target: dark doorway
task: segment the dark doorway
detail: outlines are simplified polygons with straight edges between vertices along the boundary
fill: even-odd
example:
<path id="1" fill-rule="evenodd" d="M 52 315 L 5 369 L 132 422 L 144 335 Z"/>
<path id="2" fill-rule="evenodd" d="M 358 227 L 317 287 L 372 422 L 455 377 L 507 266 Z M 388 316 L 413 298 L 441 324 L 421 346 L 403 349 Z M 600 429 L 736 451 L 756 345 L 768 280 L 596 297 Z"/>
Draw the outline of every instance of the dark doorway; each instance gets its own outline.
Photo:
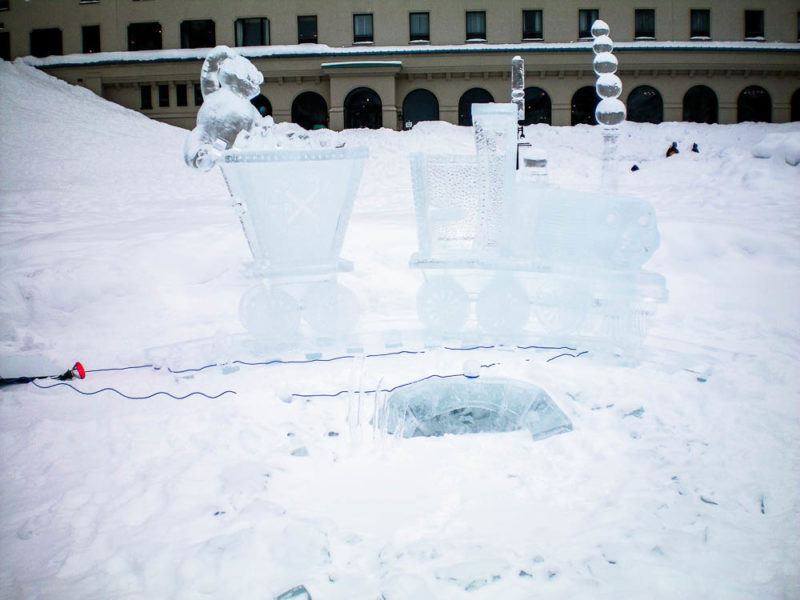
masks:
<path id="1" fill-rule="evenodd" d="M 682 120 L 685 121 L 710 124 L 718 122 L 718 100 L 714 91 L 710 88 L 704 85 L 696 85 L 688 90 L 684 96 L 683 101 L 683 111 Z"/>
<path id="2" fill-rule="evenodd" d="M 793 93 L 791 98 L 790 105 L 791 106 L 790 113 L 790 121 L 800 121 L 800 88 Z"/>
<path id="3" fill-rule="evenodd" d="M 490 103 L 494 101 L 493 97 L 487 90 L 480 88 L 473 88 L 466 91 L 460 98 L 458 108 L 458 124 L 464 126 L 472 126 L 472 122 L 471 105 L 478 103 Z"/>
<path id="4" fill-rule="evenodd" d="M 292 103 L 291 112 L 291 120 L 305 129 L 310 130 L 323 128 L 327 128 L 329 123 L 328 108 L 326 101 L 322 96 L 314 92 L 309 91 L 299 94 Z"/>
<path id="5" fill-rule="evenodd" d="M 251 104 L 253 104 L 258 110 L 262 117 L 269 115 L 272 115 L 272 108 L 271 104 L 267 98 L 262 94 L 260 94 L 250 100 Z"/>
<path id="6" fill-rule="evenodd" d="M 344 122 L 345 128 L 361 128 L 378 129 L 382 127 L 382 104 L 379 95 L 373 90 L 369 88 L 363 87 L 352 90 L 347 96 L 344 103 Z"/>
<path id="7" fill-rule="evenodd" d="M 645 85 L 634 88 L 630 93 L 627 102 L 627 120 L 640 123 L 650 123 L 657 124 L 663 122 L 663 101 L 660 93 L 654 88 L 650 86 Z"/>
<path id="8" fill-rule="evenodd" d="M 524 90 L 525 94 L 525 125 L 541 123 L 550 124 L 552 109 L 551 100 L 548 94 L 542 89 L 538 87 L 529 87 Z"/>
<path id="9" fill-rule="evenodd" d="M 737 122 L 753 121 L 754 122 L 771 122 L 772 113 L 771 98 L 768 92 L 763 88 L 759 86 L 749 86 L 742 91 L 739 95 L 737 103 Z"/>
<path id="10" fill-rule="evenodd" d="M 595 110 L 599 100 L 594 86 L 586 86 L 577 90 L 572 98 L 571 107 L 571 124 L 576 125 L 581 124 L 596 125 Z"/>
<path id="11" fill-rule="evenodd" d="M 39 57 L 44 57 L 52 55 L 62 55 L 62 31 L 58 28 L 48 28 L 46 29 L 35 29 L 30 32 L 30 50 L 32 56 Z"/>
<path id="12" fill-rule="evenodd" d="M 420 121 L 434 121 L 439 120 L 439 104 L 435 95 L 431 92 L 425 89 L 418 89 L 409 93 L 405 98 L 403 104 L 403 117 L 404 129 L 409 128 Z"/>

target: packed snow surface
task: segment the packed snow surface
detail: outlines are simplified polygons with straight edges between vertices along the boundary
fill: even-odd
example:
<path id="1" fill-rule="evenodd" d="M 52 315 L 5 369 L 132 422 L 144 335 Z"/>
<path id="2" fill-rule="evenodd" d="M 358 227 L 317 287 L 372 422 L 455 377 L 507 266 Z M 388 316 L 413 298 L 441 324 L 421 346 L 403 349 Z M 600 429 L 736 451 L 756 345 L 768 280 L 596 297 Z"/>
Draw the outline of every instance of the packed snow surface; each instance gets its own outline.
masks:
<path id="1" fill-rule="evenodd" d="M 798 453 L 800 324 L 800 169 L 786 162 L 800 125 L 624 124 L 619 144 L 621 190 L 655 205 L 662 244 L 647 266 L 667 278 L 671 300 L 658 311 L 638 364 L 621 365 L 605 356 L 531 348 L 444 349 L 320 362 L 245 364 L 238 360 L 238 300 L 253 283 L 244 267 L 250 255 L 219 170 L 201 174 L 184 166 L 181 149 L 188 132 L 155 122 L 18 63 L 0 62 L 0 376 L 59 374 L 80 359 L 91 372 L 71 388 L 51 380 L 0 388 L 0 597 L 29 599 L 206 598 L 268 599 L 303 584 L 314 599 L 721 598 L 725 599 L 800 598 L 800 457 Z M 421 275 L 407 266 L 416 244 L 408 154 L 472 151 L 472 131 L 443 123 L 423 123 L 408 132 L 356 130 L 342 133 L 348 144 L 370 149 L 342 255 L 356 262 L 346 284 L 358 294 L 367 322 L 410 323 Z M 367 420 L 373 396 L 338 391 L 388 389 L 426 376 L 462 373 L 465 361 L 486 376 L 511 378 L 545 388 L 572 422 L 575 430 L 534 443 L 528 431 L 404 439 L 375 435 Z M 547 152 L 550 183 L 590 191 L 598 182 L 602 141 L 596 127 L 527 127 L 526 139 Z M 220 367 L 190 362 L 181 370 L 152 363 L 152 348 L 167 348 L 174 365 L 197 339 L 219 339 Z M 680 154 L 664 158 L 670 142 L 677 140 Z M 360 399 L 363 419 L 351 418 Z"/>

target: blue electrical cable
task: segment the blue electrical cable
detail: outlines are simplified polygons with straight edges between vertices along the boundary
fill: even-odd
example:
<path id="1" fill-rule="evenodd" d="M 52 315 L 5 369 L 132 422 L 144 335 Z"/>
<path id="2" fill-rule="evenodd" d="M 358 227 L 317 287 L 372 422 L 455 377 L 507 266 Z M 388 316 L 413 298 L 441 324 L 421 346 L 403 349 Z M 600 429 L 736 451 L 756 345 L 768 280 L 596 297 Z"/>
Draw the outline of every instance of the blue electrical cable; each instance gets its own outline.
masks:
<path id="1" fill-rule="evenodd" d="M 109 387 L 91 392 L 86 392 L 66 383 L 58 383 L 47 386 L 39 384 L 33 381 L 34 385 L 41 389 L 48 389 L 59 386 L 66 386 L 82 395 L 91 396 L 106 391 L 114 392 L 124 398 L 132 400 L 145 400 L 160 395 L 164 395 L 177 400 L 182 400 L 197 395 L 210 399 L 216 399 L 226 394 L 238 394 L 232 390 L 227 390 L 213 396 L 200 392 L 192 392 L 183 396 L 177 396 L 170 393 L 161 391 L 145 396 L 132 396 Z M 328 358 L 317 358 L 301 360 L 288 360 L 276 359 L 258 362 L 250 362 L 235 360 L 230 363 L 248 366 L 267 366 L 275 364 L 309 364 L 319 362 L 332 362 L 345 359 L 353 359 L 356 355 L 342 355 Z M 570 350 L 550 358 L 545 362 L 549 362 L 565 356 L 577 358 L 588 353 L 586 350 L 573 354 L 577 349 L 565 346 L 559 347 L 535 346 L 516 346 L 517 349 L 562 350 Z M 462 374 L 445 375 L 434 374 L 387 389 L 373 390 L 364 391 L 364 393 L 389 392 L 433 378 L 468 377 Z M 159 369 L 151 364 L 111 368 L 93 369 L 85 371 L 89 373 L 111 372 L 149 368 Z M 413 355 L 426 353 L 427 351 L 398 350 L 390 352 L 365 355 L 366 359 L 407 354 Z M 166 369 L 173 374 L 195 373 L 218 366 L 218 362 L 200 367 L 178 370 Z M 333 394 L 292 394 L 293 397 L 307 398 L 324 397 L 334 398 L 351 391 L 342 390 Z M 465 351 L 494 349 L 495 345 L 458 348 L 454 347 L 443 347 L 449 351 Z M 481 369 L 496 366 L 501 363 L 480 364 Z"/>

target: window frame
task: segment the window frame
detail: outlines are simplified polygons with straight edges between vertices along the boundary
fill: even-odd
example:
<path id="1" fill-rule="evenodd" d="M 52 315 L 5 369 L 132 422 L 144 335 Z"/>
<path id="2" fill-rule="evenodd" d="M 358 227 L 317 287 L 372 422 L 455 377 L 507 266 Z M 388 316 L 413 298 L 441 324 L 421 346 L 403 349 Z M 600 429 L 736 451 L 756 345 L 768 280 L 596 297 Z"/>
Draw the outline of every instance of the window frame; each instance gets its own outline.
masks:
<path id="1" fill-rule="evenodd" d="M 591 28 L 595 21 L 599 19 L 599 8 L 594 8 L 590 9 L 578 9 L 578 40 L 587 40 L 592 39 Z M 584 29 L 582 26 L 585 19 L 586 23 Z"/>
<path id="2" fill-rule="evenodd" d="M 465 38 L 467 43 L 482 42 L 487 42 L 487 26 L 486 11 L 465 11 Z M 476 30 L 470 30 L 470 17 L 478 18 L 482 23 L 482 31 Z"/>
<path id="3" fill-rule="evenodd" d="M 764 41 L 765 37 L 765 11 L 760 9 L 746 9 L 743 16 L 744 24 L 744 39 L 752 41 Z M 748 29 L 752 29 L 752 22 L 748 23 L 748 17 L 757 17 L 759 22 L 758 25 L 758 32 L 753 35 L 754 31 L 748 31 Z"/>
<path id="4" fill-rule="evenodd" d="M 522 10 L 522 41 L 539 41 L 543 40 L 543 10 L 541 9 Z M 536 18 L 538 15 L 538 32 L 535 27 L 532 29 L 526 29 L 526 16 L 534 17 L 534 23 L 537 19 Z M 531 33 L 534 35 L 525 35 Z"/>
<path id="5" fill-rule="evenodd" d="M 36 28 L 31 30 L 29 36 L 30 50 L 30 54 L 34 56 L 41 57 L 55 55 L 63 55 L 63 31 L 58 27 L 49 27 L 45 28 Z M 49 52 L 46 54 L 38 54 L 34 52 L 34 34 L 38 35 L 44 35 L 45 32 L 57 32 L 57 44 L 55 44 L 55 40 L 48 40 L 47 45 L 47 50 L 58 48 L 58 52 Z M 42 40 L 37 40 L 36 46 L 40 46 Z"/>
<path id="6" fill-rule="evenodd" d="M 702 9 L 690 9 L 690 40 L 698 40 L 702 41 L 711 39 L 711 10 L 707 8 Z M 695 30 L 695 18 L 705 17 L 706 22 L 703 31 Z"/>
<path id="7" fill-rule="evenodd" d="M 370 44 L 374 43 L 374 17 L 372 13 L 353 13 L 353 44 Z M 358 34 L 359 27 L 358 22 L 363 20 L 363 24 L 369 24 L 369 33 Z"/>
<path id="8" fill-rule="evenodd" d="M 656 40 L 656 31 L 655 26 L 656 22 L 655 17 L 655 8 L 644 8 L 642 9 L 635 9 L 634 14 L 634 40 Z M 644 31 L 640 30 L 640 17 L 647 17 L 650 22 L 649 25 L 649 29 Z"/>
<path id="9" fill-rule="evenodd" d="M 236 47 L 258 46 L 271 45 L 270 34 L 270 23 L 268 17 L 243 17 L 237 18 L 234 22 L 234 39 Z M 260 28 L 259 43 L 245 43 L 245 22 L 255 22 L 257 21 Z"/>
<path id="10" fill-rule="evenodd" d="M 213 19 L 186 19 L 180 22 L 180 49 L 211 48 L 216 47 L 216 25 Z M 196 24 L 210 24 L 211 26 L 210 32 L 211 38 L 210 40 L 192 41 L 192 37 L 199 34 L 189 28 Z M 209 31 L 204 31 L 202 35 L 208 35 Z M 210 41 L 210 45 L 204 42 Z"/>
<path id="11" fill-rule="evenodd" d="M 81 28 L 82 53 L 87 54 L 101 52 L 101 43 L 100 24 L 94 24 L 92 25 L 82 25 Z M 88 48 L 87 39 L 87 30 L 96 30 L 97 39 L 96 40 L 96 49 Z"/>
<path id="12" fill-rule="evenodd" d="M 412 43 L 419 43 L 430 42 L 430 12 L 415 11 L 417 12 L 409 12 L 409 41 Z M 414 22 L 414 17 L 424 17 L 425 33 L 415 33 L 413 24 Z"/>
<path id="13" fill-rule="evenodd" d="M 297 15 L 298 40 L 298 44 L 308 43 L 312 43 L 316 44 L 319 43 L 318 38 L 318 19 L 317 15 Z M 307 20 L 309 23 L 311 19 L 313 19 L 314 29 L 313 40 L 308 40 L 303 38 L 301 32 L 301 20 Z"/>
<path id="14" fill-rule="evenodd" d="M 149 21 L 145 22 L 135 22 L 127 24 L 128 51 L 141 51 L 163 49 L 163 29 L 160 22 Z M 158 39 L 158 43 L 157 47 L 149 48 L 151 47 L 140 48 L 131 46 L 137 42 L 132 37 L 132 27 L 134 31 L 143 31 L 145 30 L 144 26 L 153 26 L 153 25 L 157 27 Z"/>

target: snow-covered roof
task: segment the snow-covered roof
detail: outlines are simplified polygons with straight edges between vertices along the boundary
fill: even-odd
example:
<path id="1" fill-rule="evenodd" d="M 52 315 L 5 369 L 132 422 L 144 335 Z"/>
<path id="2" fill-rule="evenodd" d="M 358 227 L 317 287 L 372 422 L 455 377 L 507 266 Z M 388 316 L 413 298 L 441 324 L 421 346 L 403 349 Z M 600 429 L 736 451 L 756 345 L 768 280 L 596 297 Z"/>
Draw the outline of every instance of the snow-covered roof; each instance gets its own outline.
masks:
<path id="1" fill-rule="evenodd" d="M 335 47 L 318 44 L 237 47 L 237 51 L 248 58 L 355 57 L 378 55 L 405 55 L 455 53 L 459 54 L 569 52 L 590 50 L 592 43 L 584 42 L 550 43 L 536 42 L 505 44 L 431 45 Z M 129 52 L 125 51 L 67 55 L 38 58 L 29 56 L 22 59 L 26 64 L 38 67 L 123 63 L 190 61 L 203 60 L 209 50 L 208 48 L 194 49 L 175 49 Z M 697 51 L 800 52 L 800 43 L 739 41 L 639 41 L 615 43 L 615 51 Z"/>

